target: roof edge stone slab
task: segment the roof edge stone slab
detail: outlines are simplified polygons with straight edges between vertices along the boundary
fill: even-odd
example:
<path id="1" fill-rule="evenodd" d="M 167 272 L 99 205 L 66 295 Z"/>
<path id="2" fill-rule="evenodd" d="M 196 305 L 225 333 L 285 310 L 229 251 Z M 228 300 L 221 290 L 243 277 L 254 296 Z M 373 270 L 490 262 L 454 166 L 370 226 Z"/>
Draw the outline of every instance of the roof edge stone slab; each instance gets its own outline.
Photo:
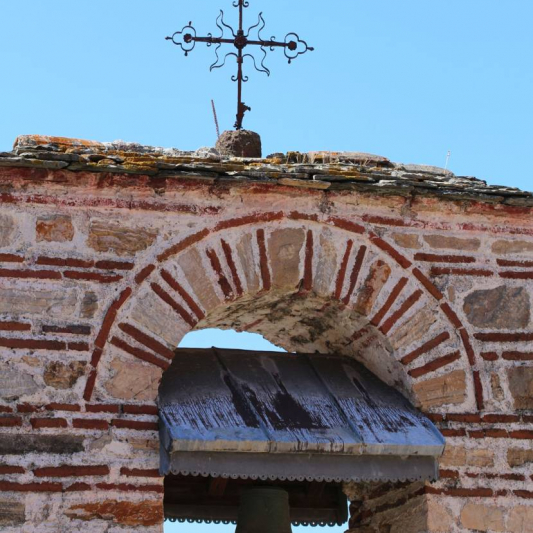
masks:
<path id="1" fill-rule="evenodd" d="M 453 200 L 471 200 L 484 203 L 526 207 L 533 207 L 533 193 L 510 187 L 491 185 L 474 177 L 456 176 L 448 170 L 432 166 L 394 163 L 382 156 L 358 152 L 300 152 L 276 153 L 262 159 L 241 158 L 221 156 L 214 148 L 202 148 L 196 151 L 184 151 L 173 148 L 154 147 L 121 141 L 104 143 L 86 140 L 34 135 L 24 135 L 17 138 L 12 152 L 0 152 L 0 167 L 20 167 L 33 169 L 56 170 L 151 176 L 164 179 L 209 179 L 215 182 L 259 183 L 318 190 L 370 192 L 377 195 L 425 196 Z"/>

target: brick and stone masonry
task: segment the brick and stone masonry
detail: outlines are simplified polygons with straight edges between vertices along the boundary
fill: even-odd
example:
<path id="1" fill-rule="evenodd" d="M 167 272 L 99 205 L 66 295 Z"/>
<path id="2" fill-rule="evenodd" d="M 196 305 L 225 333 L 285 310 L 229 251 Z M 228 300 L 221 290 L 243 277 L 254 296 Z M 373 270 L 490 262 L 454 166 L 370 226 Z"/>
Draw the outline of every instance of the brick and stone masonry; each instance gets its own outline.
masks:
<path id="1" fill-rule="evenodd" d="M 290 351 L 336 352 L 358 359 L 387 383 L 397 388 L 435 421 L 448 442 L 440 464 L 440 480 L 434 483 L 350 484 L 344 488 L 351 501 L 350 533 L 464 532 L 469 531 L 524 533 L 533 531 L 533 195 L 512 188 L 496 187 L 434 167 L 395 164 L 381 157 L 357 153 L 276 154 L 263 160 L 221 157 L 211 149 L 192 153 L 130 145 L 30 136 L 18 138 L 13 152 L 0 153 L 0 532 L 162 533 L 163 480 L 158 476 L 157 392 L 159 381 L 183 335 L 195 328 L 215 327 L 257 332 Z"/>

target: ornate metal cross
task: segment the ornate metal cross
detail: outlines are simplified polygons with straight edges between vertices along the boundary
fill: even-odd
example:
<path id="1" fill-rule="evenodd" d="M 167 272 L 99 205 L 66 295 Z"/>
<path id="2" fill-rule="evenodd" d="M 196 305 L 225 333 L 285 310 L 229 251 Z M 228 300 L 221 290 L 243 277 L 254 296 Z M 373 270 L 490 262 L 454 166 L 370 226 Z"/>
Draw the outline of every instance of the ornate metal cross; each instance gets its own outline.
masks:
<path id="1" fill-rule="evenodd" d="M 239 28 L 236 33 L 232 27 L 225 23 L 222 9 L 215 23 L 222 33 L 219 37 L 213 37 L 211 33 L 204 37 L 198 37 L 196 31 L 191 22 L 182 29 L 166 39 L 170 40 L 184 51 L 186 56 L 194 49 L 197 42 L 206 43 L 208 47 L 217 44 L 215 51 L 217 60 L 211 65 L 210 70 L 223 67 L 228 57 L 233 55 L 236 59 L 238 68 L 237 76 L 232 76 L 232 81 L 238 82 L 238 96 L 237 119 L 235 125 L 236 130 L 242 129 L 242 124 L 245 112 L 252 109 L 242 101 L 242 84 L 248 81 L 248 77 L 243 75 L 243 66 L 244 58 L 248 57 L 252 59 L 256 70 L 270 76 L 270 71 L 264 64 L 267 54 L 267 49 L 273 52 L 275 48 L 282 48 L 289 63 L 298 56 L 314 49 L 301 40 L 297 34 L 292 32 L 287 34 L 283 42 L 277 41 L 273 36 L 267 41 L 260 36 L 266 24 L 260 12 L 257 23 L 249 28 L 245 34 L 243 27 L 243 10 L 249 7 L 249 2 L 245 0 L 236 0 L 232 5 L 239 9 Z M 259 46 L 264 55 L 258 67 L 255 57 L 249 53 L 242 52 L 249 45 Z M 217 53 L 223 44 L 233 44 L 238 51 L 226 53 L 222 60 Z M 258 27 L 256 40 L 250 39 L 250 32 Z M 230 30 L 233 38 L 224 38 L 224 29 Z"/>

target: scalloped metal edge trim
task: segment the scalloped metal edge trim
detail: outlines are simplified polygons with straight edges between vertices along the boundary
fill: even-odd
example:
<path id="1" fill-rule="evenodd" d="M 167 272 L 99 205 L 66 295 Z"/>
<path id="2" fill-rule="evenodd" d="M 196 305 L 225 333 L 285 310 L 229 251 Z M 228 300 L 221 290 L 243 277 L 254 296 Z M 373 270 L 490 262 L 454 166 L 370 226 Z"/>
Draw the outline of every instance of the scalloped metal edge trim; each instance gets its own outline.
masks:
<path id="1" fill-rule="evenodd" d="M 379 481 L 407 482 L 426 481 L 436 481 L 435 477 L 420 476 L 410 477 L 374 476 L 351 476 L 339 478 L 334 478 L 322 476 L 278 476 L 274 475 L 266 476 L 261 476 L 239 473 L 234 473 L 230 474 L 225 472 L 205 471 L 200 472 L 196 471 L 178 470 L 171 469 L 171 473 L 175 475 L 180 475 L 198 477 L 218 477 L 230 479 L 246 479 L 266 481 L 306 481 L 310 482 L 314 481 L 319 482 L 349 482 L 353 481 L 357 482 L 362 481 L 366 482 Z"/>
<path id="2" fill-rule="evenodd" d="M 165 517 L 164 520 L 172 523 L 194 523 L 217 524 L 230 525 L 228 524 L 236 525 L 238 521 L 234 520 L 226 520 L 204 519 L 181 518 L 177 518 Z M 291 524 L 296 527 L 299 526 L 322 527 L 326 527 L 341 526 L 345 523 L 333 522 L 326 522 L 322 521 L 318 522 L 310 521 L 292 521 Z"/>

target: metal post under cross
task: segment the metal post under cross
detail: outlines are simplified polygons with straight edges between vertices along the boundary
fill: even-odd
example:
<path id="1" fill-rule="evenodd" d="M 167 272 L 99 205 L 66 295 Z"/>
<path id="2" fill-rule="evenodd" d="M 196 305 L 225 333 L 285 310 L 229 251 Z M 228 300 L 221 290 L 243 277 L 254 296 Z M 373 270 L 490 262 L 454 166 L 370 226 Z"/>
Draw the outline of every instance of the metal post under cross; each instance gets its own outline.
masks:
<path id="1" fill-rule="evenodd" d="M 237 76 L 232 76 L 232 81 L 238 82 L 238 96 L 237 119 L 235 125 L 236 130 L 242 129 L 242 124 L 245 112 L 252 109 L 242 101 L 242 84 L 248 81 L 248 77 L 243 75 L 243 66 L 244 58 L 248 57 L 253 60 L 255 69 L 270 76 L 270 71 L 264 64 L 267 54 L 267 47 L 272 52 L 276 48 L 282 48 L 289 62 L 308 51 L 314 50 L 294 32 L 288 33 L 283 42 L 277 41 L 272 37 L 268 40 L 262 39 L 261 34 L 266 25 L 261 12 L 258 17 L 258 22 L 249 28 L 245 34 L 243 27 L 243 10 L 249 7 L 249 2 L 245 0 L 236 0 L 232 5 L 239 9 L 239 28 L 236 33 L 232 27 L 225 23 L 222 9 L 215 23 L 221 31 L 221 36 L 213 37 L 211 33 L 204 37 L 199 37 L 191 22 L 166 40 L 170 40 L 184 51 L 186 56 L 192 51 L 197 43 L 205 43 L 209 46 L 218 45 L 215 51 L 217 59 L 211 66 L 210 70 L 223 67 L 228 57 L 233 55 L 236 59 L 238 68 Z M 259 46 L 264 55 L 258 67 L 254 55 L 242 52 L 248 45 Z M 233 44 L 237 51 L 227 53 L 221 61 L 218 51 L 223 44 Z M 259 28 L 257 32 L 257 40 L 250 39 L 250 33 L 254 28 Z M 224 38 L 224 27 L 232 32 L 232 38 Z"/>

